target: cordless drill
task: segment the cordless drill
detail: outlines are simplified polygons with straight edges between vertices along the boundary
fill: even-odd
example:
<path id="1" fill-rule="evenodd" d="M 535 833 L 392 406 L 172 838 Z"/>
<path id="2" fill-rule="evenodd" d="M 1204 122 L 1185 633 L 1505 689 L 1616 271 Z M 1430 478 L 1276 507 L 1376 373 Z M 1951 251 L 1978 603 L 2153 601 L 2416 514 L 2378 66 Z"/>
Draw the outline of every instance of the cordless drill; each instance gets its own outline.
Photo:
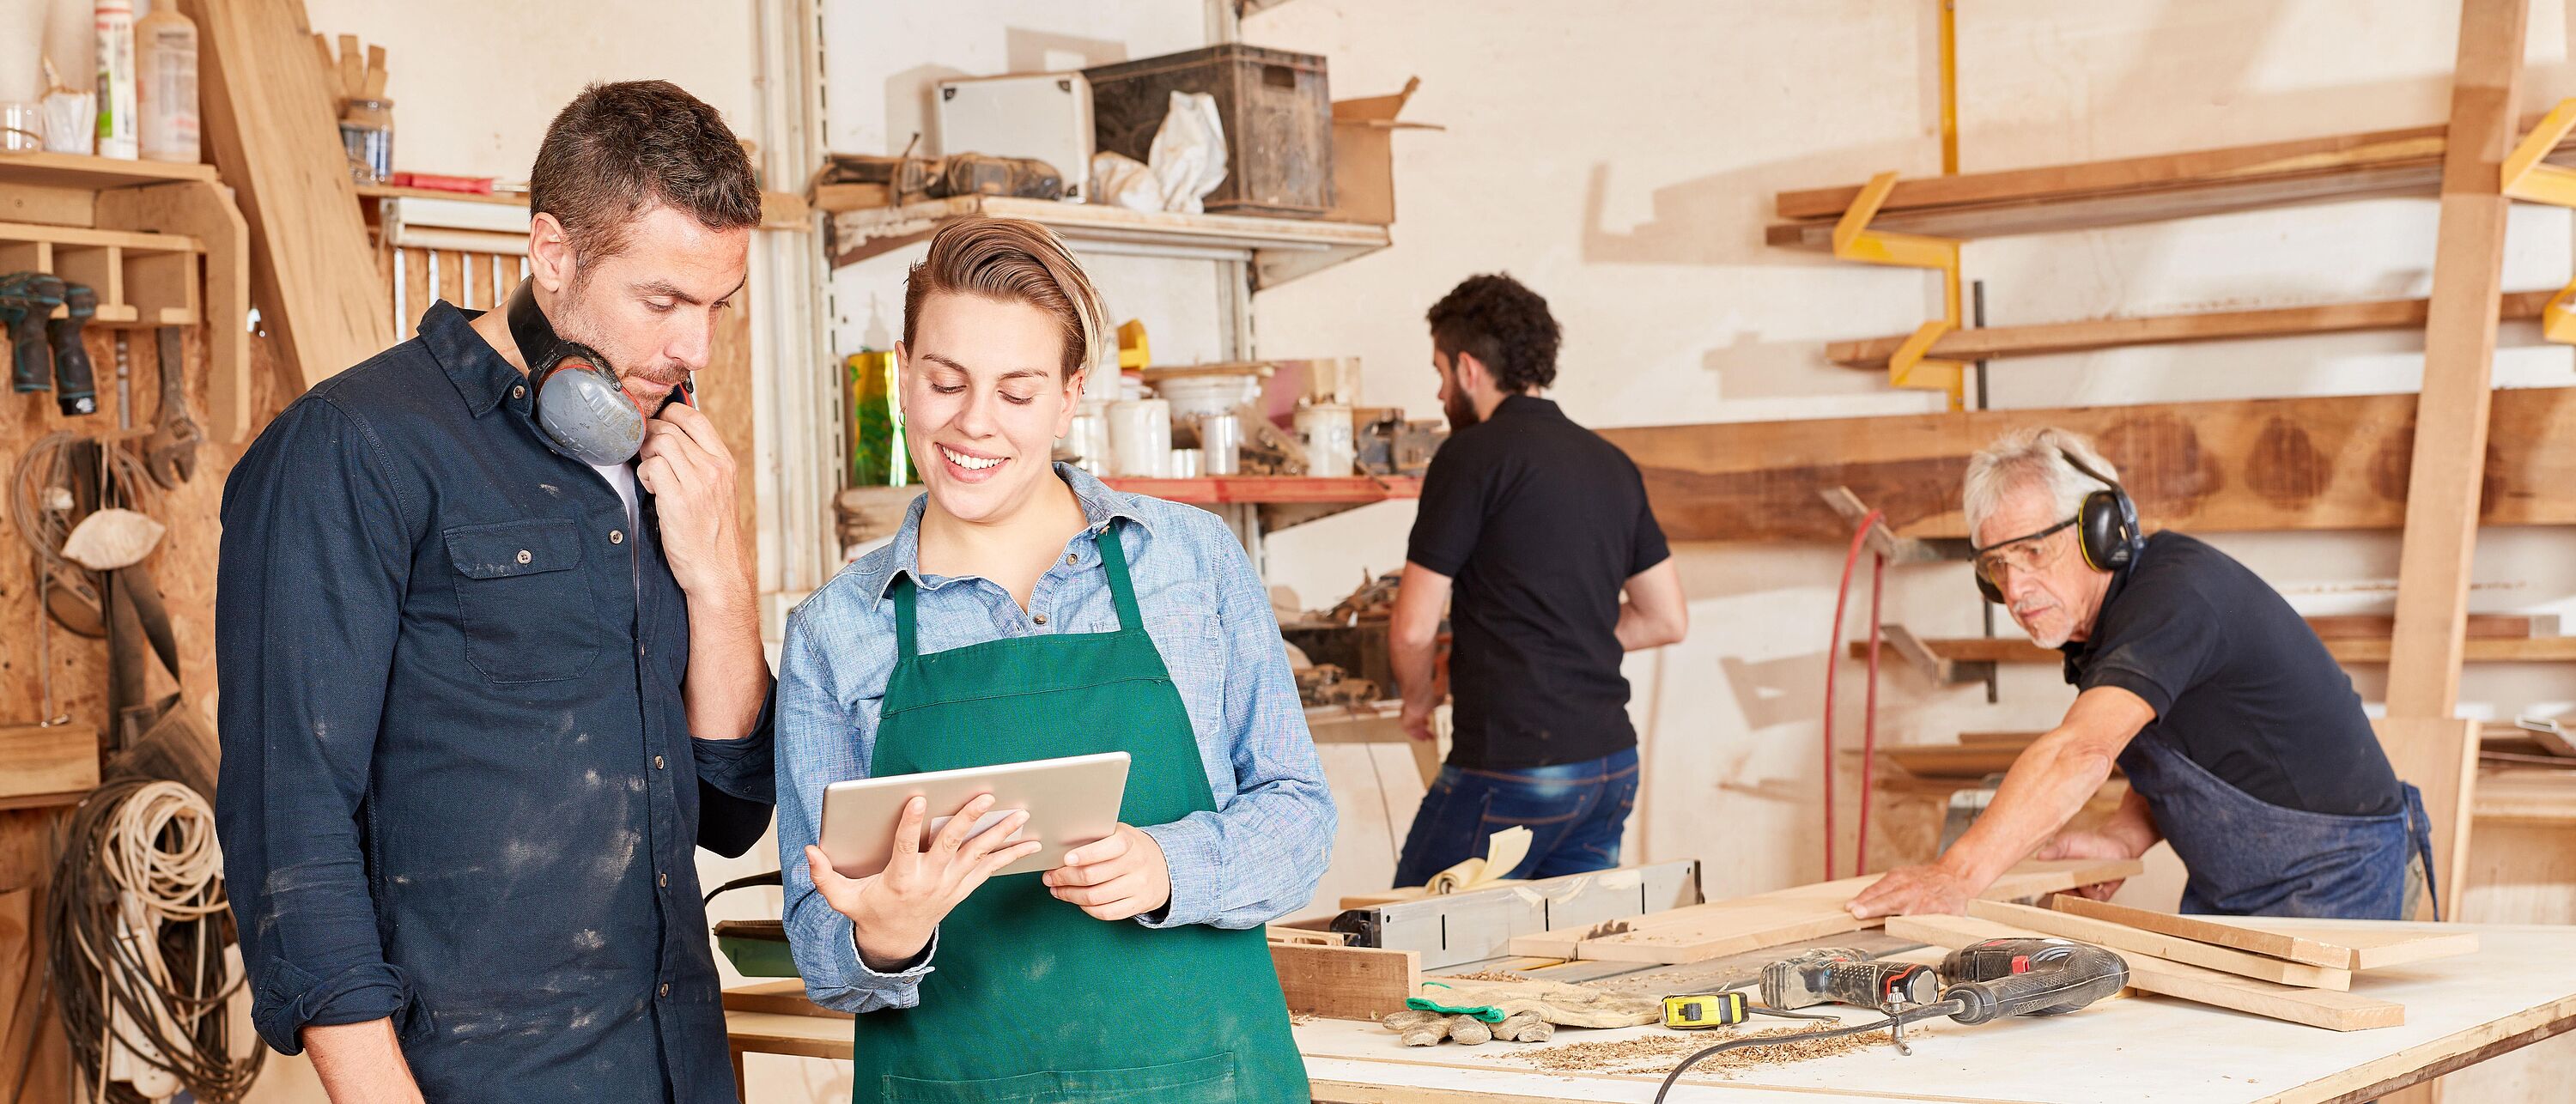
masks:
<path id="1" fill-rule="evenodd" d="M 1937 1007 L 1956 1005 L 1948 1014 L 1960 1023 L 1975 1024 L 2007 1016 L 2045 1016 L 2071 1012 L 2116 993 L 2128 984 L 2128 968 L 2124 958 L 2107 949 L 2061 939 L 2024 937 L 1989 939 L 1954 951 L 1943 960 L 1939 972 L 1948 982 Z"/>
<path id="2" fill-rule="evenodd" d="M 56 399 L 59 411 L 66 416 L 82 416 L 96 413 L 97 403 L 93 367 L 82 339 L 82 327 L 97 314 L 97 295 L 91 287 L 76 283 L 64 283 L 62 297 L 66 317 L 49 320 L 46 330 L 52 347 Z"/>
<path id="3" fill-rule="evenodd" d="M 49 390 L 48 376 L 52 357 L 46 326 L 53 310 L 63 304 L 64 284 L 59 278 L 40 272 L 18 272 L 0 278 L 0 324 L 4 324 L 13 351 L 11 378 L 13 391 L 20 393 Z"/>

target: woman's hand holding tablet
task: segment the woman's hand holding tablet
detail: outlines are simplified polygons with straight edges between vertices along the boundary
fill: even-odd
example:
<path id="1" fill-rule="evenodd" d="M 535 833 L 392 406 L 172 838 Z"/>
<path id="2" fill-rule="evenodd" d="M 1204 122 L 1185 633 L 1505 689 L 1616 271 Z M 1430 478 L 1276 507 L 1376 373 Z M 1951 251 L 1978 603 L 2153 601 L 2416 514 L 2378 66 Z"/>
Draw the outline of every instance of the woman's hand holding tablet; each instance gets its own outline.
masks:
<path id="1" fill-rule="evenodd" d="M 1160 909 L 1170 901 L 1171 887 L 1167 861 L 1158 843 L 1148 834 L 1122 823 L 1111 836 L 1066 854 L 1063 866 L 1043 874 L 1043 881 L 1055 898 L 1080 907 L 1094 918 L 1110 921 L 1123 920 Z"/>
<path id="2" fill-rule="evenodd" d="M 927 800 L 917 795 L 906 802 L 894 832 L 889 860 L 882 872 L 855 880 L 838 874 L 819 846 L 804 849 L 814 885 L 832 908 L 853 921 L 857 949 L 865 966 L 881 973 L 897 972 L 923 952 L 943 918 L 998 870 L 1041 849 L 1042 840 L 1013 840 L 1030 815 L 1024 810 L 1013 810 L 979 833 L 973 831 L 996 800 L 989 793 L 971 799 L 922 847 Z M 1084 849 L 1093 850 L 1116 842 L 1114 837 Z M 1162 864 L 1158 848 L 1153 853 L 1157 868 Z"/>

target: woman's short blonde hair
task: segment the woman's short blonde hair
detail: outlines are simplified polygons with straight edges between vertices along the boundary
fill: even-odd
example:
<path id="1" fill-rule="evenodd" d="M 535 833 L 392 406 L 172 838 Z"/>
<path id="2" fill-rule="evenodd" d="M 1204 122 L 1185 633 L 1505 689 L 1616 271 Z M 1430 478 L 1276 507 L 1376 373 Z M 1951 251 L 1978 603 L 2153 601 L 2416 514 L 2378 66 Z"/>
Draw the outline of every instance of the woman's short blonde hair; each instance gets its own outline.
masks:
<path id="1" fill-rule="evenodd" d="M 1056 235 L 1036 221 L 978 216 L 956 220 L 941 228 L 932 238 L 928 255 L 908 271 L 903 314 L 903 337 L 908 346 L 913 341 L 923 301 L 932 293 L 966 294 L 1033 306 L 1059 320 L 1063 334 L 1062 375 L 1068 379 L 1104 355 L 1107 326 L 1101 297 L 1085 270 Z"/>

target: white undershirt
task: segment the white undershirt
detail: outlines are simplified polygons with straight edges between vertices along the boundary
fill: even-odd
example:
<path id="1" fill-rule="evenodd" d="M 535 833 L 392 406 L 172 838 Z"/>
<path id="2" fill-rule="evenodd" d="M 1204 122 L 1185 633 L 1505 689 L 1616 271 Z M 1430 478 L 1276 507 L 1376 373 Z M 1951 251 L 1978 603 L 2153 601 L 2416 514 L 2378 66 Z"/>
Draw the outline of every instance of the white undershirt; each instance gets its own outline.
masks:
<path id="1" fill-rule="evenodd" d="M 638 491 L 633 471 L 628 465 L 622 463 L 607 465 L 591 465 L 618 493 L 625 506 L 631 530 L 640 524 Z"/>

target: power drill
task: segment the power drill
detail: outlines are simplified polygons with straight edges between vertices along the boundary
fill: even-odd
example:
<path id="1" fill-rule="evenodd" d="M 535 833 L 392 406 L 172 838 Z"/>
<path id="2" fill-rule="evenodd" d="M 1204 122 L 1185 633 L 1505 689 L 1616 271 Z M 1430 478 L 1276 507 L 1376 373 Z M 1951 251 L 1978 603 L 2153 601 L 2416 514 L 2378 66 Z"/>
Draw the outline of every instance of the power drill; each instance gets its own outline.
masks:
<path id="1" fill-rule="evenodd" d="M 96 315 L 97 297 L 91 286 L 65 282 L 62 298 L 67 315 L 47 322 L 47 332 L 52 348 L 56 398 L 59 411 L 67 417 L 96 414 L 97 404 L 93 367 L 82 339 L 82 327 Z"/>
<path id="2" fill-rule="evenodd" d="M 2111 950 L 2056 938 L 1994 938 L 1953 951 L 1941 963 L 1940 972 L 1950 985 L 1941 992 L 1941 1006 L 1956 1005 L 1948 1014 L 1959 1023 L 1976 1024 L 2007 1016 L 2067 1014 L 2117 992 L 2128 984 L 2126 960 Z"/>
<path id="3" fill-rule="evenodd" d="M 1843 948 L 1819 948 L 1764 966 L 1760 977 L 1762 1003 L 1771 1009 L 1792 1010 L 1830 1002 L 1883 1010 L 1897 1004 L 1914 1005 L 1929 1004 L 1938 997 L 1940 981 L 1930 966 L 1871 960 L 1858 950 Z"/>
<path id="4" fill-rule="evenodd" d="M 45 326 L 53 310 L 63 304 L 64 284 L 59 278 L 40 272 L 18 272 L 0 278 L 0 323 L 5 325 L 13 353 L 11 377 L 13 391 L 21 393 L 49 390 L 48 375 L 52 353 Z"/>

